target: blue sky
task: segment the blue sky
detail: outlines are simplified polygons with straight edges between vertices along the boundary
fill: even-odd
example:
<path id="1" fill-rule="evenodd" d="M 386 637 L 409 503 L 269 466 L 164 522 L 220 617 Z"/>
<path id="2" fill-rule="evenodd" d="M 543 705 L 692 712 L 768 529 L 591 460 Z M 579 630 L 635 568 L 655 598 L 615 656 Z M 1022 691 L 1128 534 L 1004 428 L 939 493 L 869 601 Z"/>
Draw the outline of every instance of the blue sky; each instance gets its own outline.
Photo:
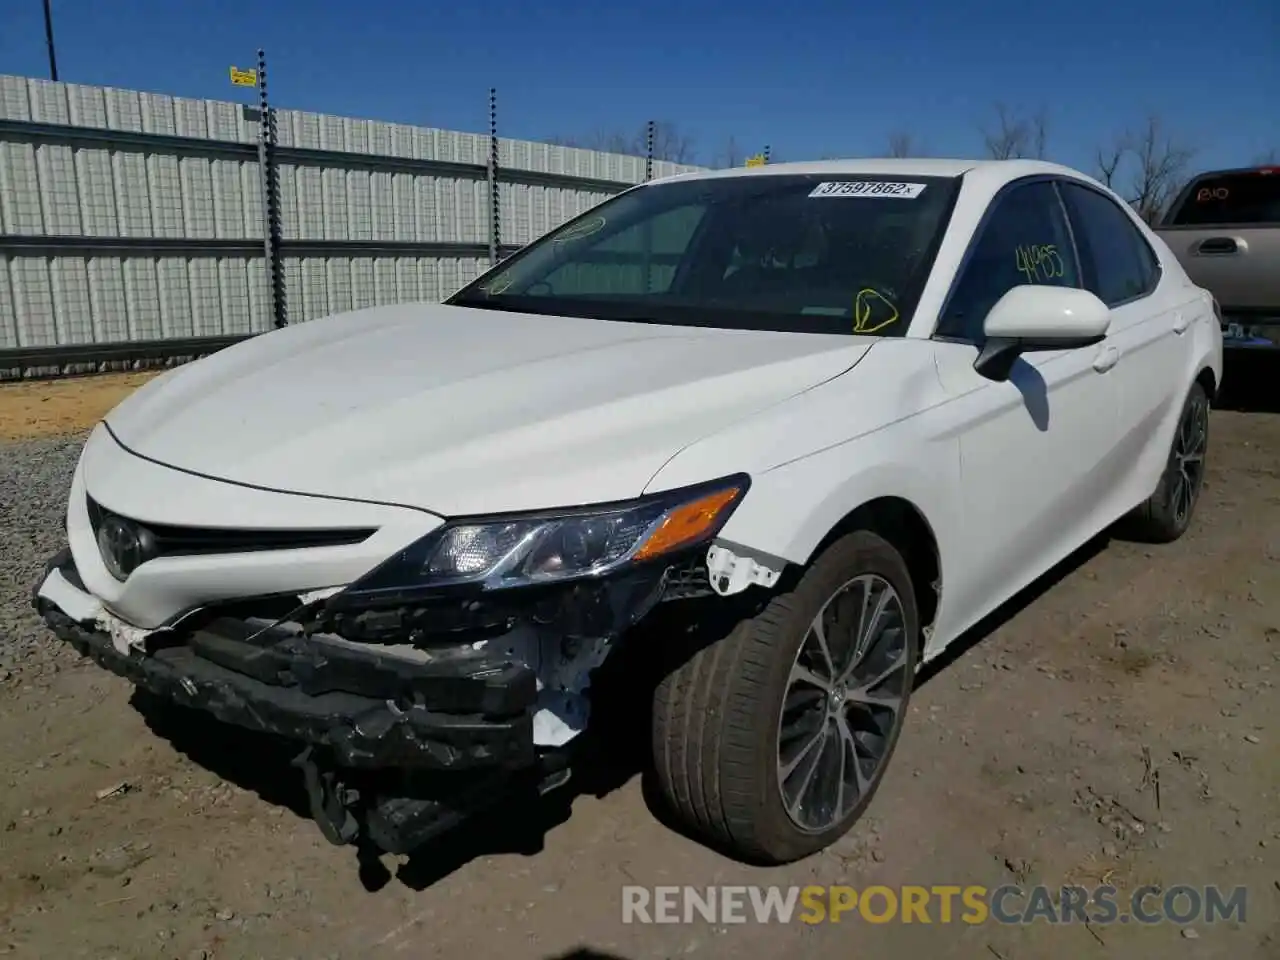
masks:
<path id="1" fill-rule="evenodd" d="M 1026 112 L 1047 107 L 1051 122 L 1049 146 L 1054 159 L 1091 170 L 1095 146 L 1156 112 L 1169 130 L 1199 148 L 1195 166 L 1246 164 L 1280 143 L 1280 1 L 1240 0 L 1210 4 L 1188 0 L 968 0 L 898 0 L 872 5 L 848 1 L 574 0 L 453 2 L 401 0 L 53 0 L 60 80 L 231 100 L 245 93 L 228 86 L 228 65 L 251 66 L 258 45 L 267 48 L 271 92 L 277 106 L 475 131 L 487 130 L 487 90 L 498 87 L 501 134 L 531 139 L 639 129 L 648 118 L 672 121 L 693 136 L 706 163 L 733 137 L 744 151 L 770 144 L 778 160 L 884 153 L 890 132 L 909 131 L 935 155 L 980 155 L 979 127 L 999 100 Z M 1 0 L 0 73 L 47 76 L 41 0 Z"/>

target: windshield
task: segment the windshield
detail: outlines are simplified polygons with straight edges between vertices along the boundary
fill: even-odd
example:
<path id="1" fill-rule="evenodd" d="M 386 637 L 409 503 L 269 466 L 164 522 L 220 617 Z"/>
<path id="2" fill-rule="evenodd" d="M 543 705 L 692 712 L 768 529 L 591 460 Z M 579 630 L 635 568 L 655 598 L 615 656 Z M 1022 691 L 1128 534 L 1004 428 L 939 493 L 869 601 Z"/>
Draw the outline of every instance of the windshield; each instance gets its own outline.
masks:
<path id="1" fill-rule="evenodd" d="M 1182 226 L 1232 224 L 1280 224 L 1280 171 L 1260 170 L 1225 174 L 1211 174 L 1195 180 L 1186 191 L 1181 202 L 1168 220 L 1169 225 Z"/>
<path id="2" fill-rule="evenodd" d="M 447 304 L 554 315 L 706 327 L 903 336 L 945 228 L 959 183 L 957 178 L 919 177 L 892 178 L 845 175 L 740 176 L 657 183 L 623 193 L 540 239 L 459 291 Z"/>

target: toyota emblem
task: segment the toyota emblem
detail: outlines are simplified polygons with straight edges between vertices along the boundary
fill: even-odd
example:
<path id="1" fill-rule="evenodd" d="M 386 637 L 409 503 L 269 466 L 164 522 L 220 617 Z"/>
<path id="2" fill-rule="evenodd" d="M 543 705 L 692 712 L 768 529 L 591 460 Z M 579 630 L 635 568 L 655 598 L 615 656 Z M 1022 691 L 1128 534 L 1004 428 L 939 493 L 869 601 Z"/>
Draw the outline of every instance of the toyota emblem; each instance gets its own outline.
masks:
<path id="1" fill-rule="evenodd" d="M 109 515 L 103 518 L 97 533 L 97 543 L 104 563 L 108 571 L 114 578 L 123 582 L 139 566 L 151 557 L 149 533 L 130 521 L 114 515 Z"/>

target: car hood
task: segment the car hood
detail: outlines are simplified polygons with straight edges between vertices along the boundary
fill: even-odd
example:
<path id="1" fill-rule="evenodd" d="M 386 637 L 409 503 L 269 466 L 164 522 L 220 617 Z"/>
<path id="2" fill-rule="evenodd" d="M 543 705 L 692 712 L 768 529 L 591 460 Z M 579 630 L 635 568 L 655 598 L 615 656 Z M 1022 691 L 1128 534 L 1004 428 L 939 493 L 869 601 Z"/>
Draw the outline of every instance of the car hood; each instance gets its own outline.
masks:
<path id="1" fill-rule="evenodd" d="M 139 456 L 205 476 L 276 490 L 412 506 L 447 516 L 510 511 L 624 499 L 639 495 L 664 462 L 697 440 L 840 374 L 857 362 L 874 342 L 866 338 L 680 327 L 522 314 L 439 305 L 414 304 L 375 308 L 303 323 L 257 337 L 155 379 L 107 414 L 106 423 L 119 442 Z"/>

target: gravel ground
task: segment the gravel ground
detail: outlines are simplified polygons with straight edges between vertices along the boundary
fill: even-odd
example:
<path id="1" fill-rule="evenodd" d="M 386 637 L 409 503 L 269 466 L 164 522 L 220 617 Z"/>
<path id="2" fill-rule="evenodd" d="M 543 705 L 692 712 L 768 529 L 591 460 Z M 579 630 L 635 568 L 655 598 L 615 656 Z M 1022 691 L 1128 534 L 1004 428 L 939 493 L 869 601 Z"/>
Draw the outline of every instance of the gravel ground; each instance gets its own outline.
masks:
<path id="1" fill-rule="evenodd" d="M 0 938 L 0 955 L 40 958 L 321 958 L 442 957 L 588 958 L 924 956 L 965 960 L 1280 958 L 1280 732 L 1275 725 L 1280 664 L 1280 416 L 1217 410 L 1213 415 L 1209 481 L 1195 523 L 1183 541 L 1158 549 L 1102 539 L 987 626 L 916 693 L 904 738 L 878 798 L 856 830 L 828 852 L 783 869 L 754 870 L 728 861 L 669 830 L 645 787 L 639 751 L 620 749 L 616 779 L 484 822 L 412 857 L 359 862 L 352 849 L 328 846 L 301 812 L 298 784 L 273 745 L 202 720 L 157 713 L 120 681 L 54 647 L 28 608 L 28 592 L 45 557 L 60 545 L 62 502 L 80 439 L 0 443 Z M 1246 885 L 1249 893 L 1247 922 L 1172 926 L 868 924 L 857 919 L 824 926 L 625 925 L 620 921 L 623 884 L 1027 884 Z"/>
<path id="2" fill-rule="evenodd" d="M 65 495 L 85 436 L 81 435 L 7 443 L 0 446 L 0 559 L 0 667 L 0 671 L 10 670 L 16 662 L 32 657 L 50 658 L 55 652 L 47 641 L 47 631 L 30 606 L 31 590 L 47 558 L 64 544 L 62 533 Z"/>

